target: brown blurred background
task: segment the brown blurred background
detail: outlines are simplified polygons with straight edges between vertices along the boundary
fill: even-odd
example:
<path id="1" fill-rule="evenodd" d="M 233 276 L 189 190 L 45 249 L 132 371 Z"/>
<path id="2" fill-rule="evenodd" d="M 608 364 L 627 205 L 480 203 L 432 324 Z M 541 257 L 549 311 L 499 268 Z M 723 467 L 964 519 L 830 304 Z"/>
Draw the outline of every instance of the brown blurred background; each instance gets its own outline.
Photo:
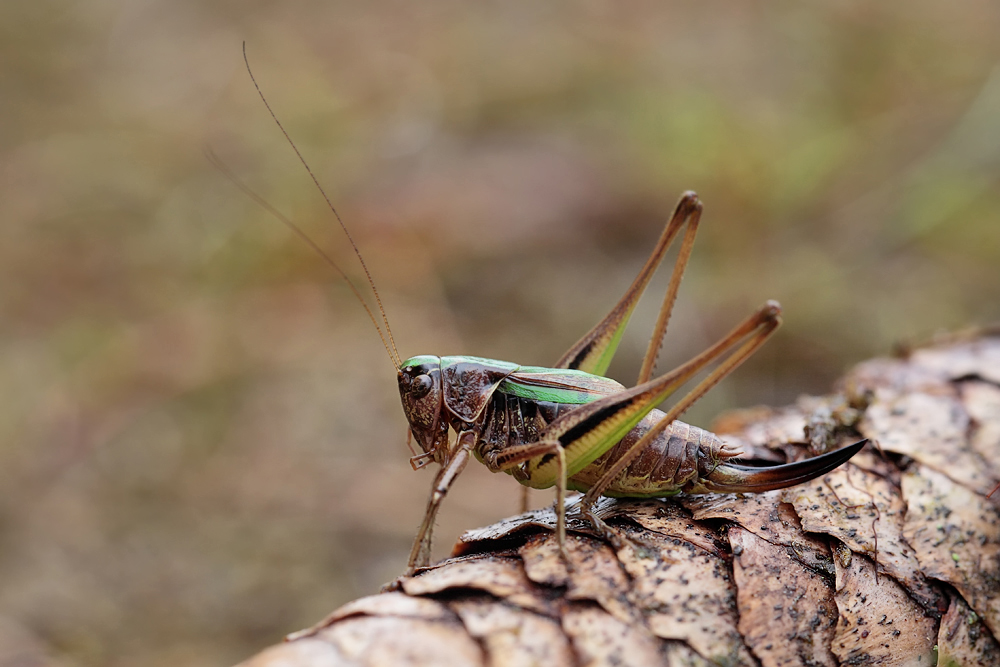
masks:
<path id="1" fill-rule="evenodd" d="M 0 235 L 0 542 L 0 665 L 207 665 L 232 663 L 401 573 L 432 474 L 410 471 L 393 369 L 354 298 L 314 253 L 231 185 L 203 156 L 209 145 L 241 178 L 310 231 L 356 277 L 362 275 L 317 192 L 263 108 L 242 66 L 241 41 L 270 100 L 351 228 L 375 276 L 402 353 L 473 354 L 532 364 L 550 364 L 612 305 L 640 267 L 681 191 L 694 188 L 707 209 L 660 366 L 663 370 L 706 345 L 768 297 L 784 303 L 787 323 L 763 352 L 690 412 L 690 421 L 706 425 L 724 407 L 792 401 L 801 392 L 822 393 L 848 365 L 898 344 L 1000 317 L 1000 6 L 986 0 L 955 4 L 922 0 L 747 3 L 661 2 L 244 2 L 43 0 L 0 4 Z M 514 480 L 472 465 L 442 511 L 436 553 L 444 555 L 459 532 L 514 513 L 518 494 Z M 611 374 L 628 383 L 635 375 L 665 280 L 634 318 Z"/>

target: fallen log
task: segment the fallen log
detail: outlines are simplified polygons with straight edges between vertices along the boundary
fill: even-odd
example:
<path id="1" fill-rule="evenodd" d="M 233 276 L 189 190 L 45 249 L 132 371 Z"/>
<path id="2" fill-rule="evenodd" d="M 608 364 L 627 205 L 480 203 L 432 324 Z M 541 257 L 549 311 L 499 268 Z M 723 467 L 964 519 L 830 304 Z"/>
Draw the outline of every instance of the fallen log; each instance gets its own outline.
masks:
<path id="1" fill-rule="evenodd" d="M 800 459 L 864 437 L 876 443 L 830 474 L 793 488 L 754 495 L 693 496 L 667 500 L 603 500 L 598 514 L 629 539 L 616 551 L 570 513 L 570 569 L 560 560 L 552 531 L 555 519 L 552 510 L 533 511 L 463 535 L 450 558 L 398 583 L 396 590 L 351 601 L 319 623 L 242 663 L 244 667 L 363 665 L 546 665 L 828 666 L 847 665 L 998 665 L 1000 654 L 1000 492 L 988 497 L 1000 481 L 1000 332 L 980 331 L 948 338 L 898 356 L 862 363 L 845 376 L 828 397 L 804 397 L 791 407 L 743 410 L 721 417 L 713 430 L 742 445 L 748 456 L 773 461 Z"/>

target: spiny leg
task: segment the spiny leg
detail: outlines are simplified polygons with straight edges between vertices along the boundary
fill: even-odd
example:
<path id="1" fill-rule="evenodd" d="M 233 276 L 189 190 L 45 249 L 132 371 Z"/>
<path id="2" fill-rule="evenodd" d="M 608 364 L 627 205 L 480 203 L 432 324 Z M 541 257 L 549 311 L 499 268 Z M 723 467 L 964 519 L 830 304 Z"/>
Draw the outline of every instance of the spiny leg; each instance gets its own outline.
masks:
<path id="1" fill-rule="evenodd" d="M 488 453 L 484 458 L 484 462 L 490 470 L 495 472 L 506 471 L 532 459 L 550 454 L 555 456 L 557 471 L 555 482 L 556 490 L 555 510 L 557 521 L 557 543 L 565 564 L 570 567 L 566 545 L 565 510 L 565 500 L 567 485 L 567 470 L 565 453 L 560 443 L 552 440 L 546 440 L 537 442 L 514 446 Z"/>
<path id="2" fill-rule="evenodd" d="M 470 432 L 463 432 L 458 435 L 456 446 L 456 450 L 451 459 L 444 464 L 438 473 L 431 491 L 423 521 L 417 533 L 409 558 L 407 571 L 404 576 L 412 576 L 417 568 L 427 566 L 430 559 L 432 533 L 437 512 L 450 487 L 469 461 L 471 450 L 474 443 L 474 434 Z"/>
<path id="3" fill-rule="evenodd" d="M 655 407 L 713 362 L 724 356 L 728 351 L 750 337 L 723 365 L 702 382 L 672 413 L 671 420 L 760 346 L 779 323 L 780 306 L 774 302 L 768 302 L 715 345 L 681 366 L 651 381 L 580 406 L 554 420 L 542 434 L 541 441 L 558 441 L 567 459 L 567 475 L 572 476 L 613 447 Z M 556 469 L 549 463 L 529 460 L 525 469 L 534 487 L 541 488 L 557 483 Z M 592 488 L 588 495 L 590 502 L 581 506 L 582 511 L 603 535 L 609 530 L 589 512 L 594 500 L 610 483 L 602 476 L 596 493 Z M 627 455 L 630 461 L 638 450 L 630 450 Z"/>
<path id="4" fill-rule="evenodd" d="M 761 344 L 763 340 L 779 323 L 780 306 L 774 302 L 769 302 L 739 325 L 723 339 L 702 353 L 670 372 L 648 382 L 582 405 L 560 416 L 547 427 L 540 440 L 557 440 L 566 450 L 570 476 L 610 449 L 660 403 L 704 369 L 749 336 L 754 337 L 740 349 L 753 348 L 743 354 L 739 351 L 733 354 L 741 361 Z M 534 486 L 541 488 L 555 483 L 554 470 L 533 465 L 529 472 Z M 696 388 L 688 398 L 686 405 L 697 398 L 722 377 L 721 373 L 719 368 Z M 726 362 L 734 367 L 734 362 Z"/>
<path id="5" fill-rule="evenodd" d="M 691 215 L 687 227 L 658 316 L 636 383 L 637 385 L 647 382 L 652 378 L 658 356 L 660 352 L 682 277 L 687 266 L 693 247 L 701 212 L 700 201 L 698 207 Z"/>
<path id="6" fill-rule="evenodd" d="M 554 367 L 576 369 L 600 375 L 605 373 L 614 355 L 629 318 L 642 294 L 673 241 L 682 228 L 687 224 L 687 231 L 672 274 L 671 280 L 647 354 L 649 369 L 644 361 L 643 371 L 648 379 L 663 337 L 680 281 L 689 258 L 702 208 L 701 202 L 694 192 L 686 192 L 682 196 L 651 255 L 623 297 L 604 318 L 567 351 Z"/>
<path id="7" fill-rule="evenodd" d="M 643 449 L 649 445 L 666 427 L 717 383 L 727 376 L 761 347 L 780 325 L 780 306 L 775 302 L 769 302 L 738 326 L 723 339 L 680 368 L 664 377 L 676 374 L 682 369 L 687 369 L 681 374 L 688 378 L 716 359 L 723 358 L 722 363 L 714 369 L 686 395 L 666 412 L 663 418 L 613 464 L 587 492 L 581 502 L 581 511 L 598 527 L 591 510 L 596 501 Z M 745 339 L 742 345 L 725 357 L 726 351 Z M 654 380 L 651 384 L 655 384 L 661 380 Z"/>

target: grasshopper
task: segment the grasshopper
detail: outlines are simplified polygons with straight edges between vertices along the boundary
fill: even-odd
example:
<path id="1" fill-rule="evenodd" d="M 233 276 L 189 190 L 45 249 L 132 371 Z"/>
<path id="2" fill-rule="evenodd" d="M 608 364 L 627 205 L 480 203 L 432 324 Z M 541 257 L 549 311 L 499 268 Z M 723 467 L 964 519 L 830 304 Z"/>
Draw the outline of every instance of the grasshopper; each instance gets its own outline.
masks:
<path id="1" fill-rule="evenodd" d="M 319 252 L 346 281 L 371 319 L 394 366 L 409 433 L 423 451 L 409 459 L 415 471 L 434 461 L 440 465 L 408 561 L 406 577 L 429 564 L 434 520 L 449 489 L 473 456 L 493 472 L 506 472 L 527 488 L 556 488 L 556 531 L 559 548 L 566 563 L 566 490 L 584 491 L 578 509 L 600 535 L 618 545 L 622 538 L 592 511 L 599 496 L 630 498 L 664 498 L 680 494 L 759 492 L 783 488 L 811 480 L 845 463 L 865 445 L 864 441 L 802 461 L 767 467 L 749 467 L 732 462 L 743 452 L 715 434 L 677 420 L 684 411 L 755 352 L 770 338 L 781 323 L 779 303 L 769 300 L 715 344 L 678 368 L 654 378 L 654 369 L 682 277 L 690 256 L 703 207 L 695 192 L 685 192 L 638 276 L 612 310 L 550 367 L 536 367 L 477 357 L 421 355 L 402 360 L 396 349 L 381 300 L 359 250 L 329 198 L 267 102 L 247 63 L 248 72 L 263 102 L 313 180 L 351 244 L 375 296 L 382 326 L 346 274 L 298 227 L 241 183 L 213 154 L 209 156 L 236 185 Z M 676 238 L 682 241 L 636 384 L 629 388 L 605 376 L 636 303 Z M 656 407 L 715 361 L 719 364 L 665 413 Z"/>

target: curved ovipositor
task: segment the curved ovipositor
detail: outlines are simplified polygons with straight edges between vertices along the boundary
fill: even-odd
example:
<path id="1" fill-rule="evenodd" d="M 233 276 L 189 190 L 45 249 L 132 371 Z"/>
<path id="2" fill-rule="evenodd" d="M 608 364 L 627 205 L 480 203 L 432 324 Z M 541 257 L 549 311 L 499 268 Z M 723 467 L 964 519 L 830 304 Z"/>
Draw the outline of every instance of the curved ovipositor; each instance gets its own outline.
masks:
<path id="1" fill-rule="evenodd" d="M 756 493 L 785 488 L 809 481 L 833 470 L 849 460 L 867 444 L 869 440 L 865 439 L 851 445 L 824 454 L 799 461 L 779 465 L 762 467 L 747 466 L 728 462 L 719 465 L 699 482 L 697 487 L 683 489 L 689 493 Z"/>

